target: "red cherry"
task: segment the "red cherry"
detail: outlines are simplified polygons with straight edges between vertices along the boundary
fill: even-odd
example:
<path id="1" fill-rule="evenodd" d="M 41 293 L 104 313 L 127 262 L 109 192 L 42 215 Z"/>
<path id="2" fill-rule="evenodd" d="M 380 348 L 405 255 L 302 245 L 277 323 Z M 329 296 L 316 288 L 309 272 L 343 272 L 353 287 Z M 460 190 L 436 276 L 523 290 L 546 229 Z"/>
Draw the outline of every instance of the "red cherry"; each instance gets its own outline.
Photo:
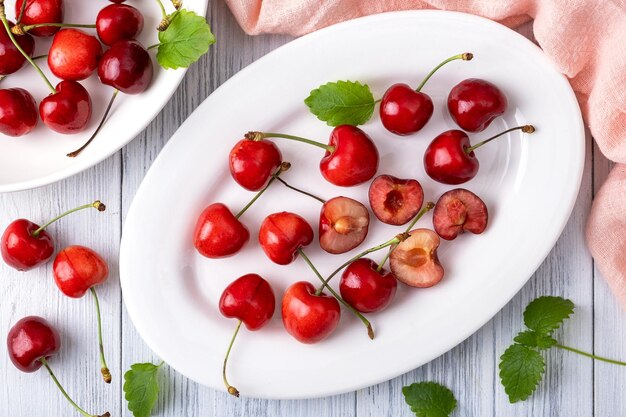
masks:
<path id="1" fill-rule="evenodd" d="M 26 61 L 24 57 L 11 40 L 5 29 L 4 25 L 0 25 L 0 75 L 6 75 L 14 73 L 22 67 Z M 22 35 L 14 35 L 15 39 L 20 47 L 24 50 L 28 56 L 32 57 L 34 49 L 34 40 L 32 36 L 28 34 Z M 9 26 L 14 27 L 13 23 L 9 22 Z"/>
<path id="2" fill-rule="evenodd" d="M 340 283 L 340 291 L 342 298 L 357 310 L 365 313 L 381 311 L 389 305 L 395 294 L 397 286 L 397 281 L 391 272 L 384 269 L 378 270 L 378 265 L 373 260 L 365 258 L 361 258 L 351 263 L 344 271 Z"/>
<path id="3" fill-rule="evenodd" d="M 40 228 L 40 226 L 26 219 L 18 219 L 9 224 L 2 235 L 1 242 L 2 243 L 1 250 L 2 257 L 6 264 L 20 271 L 26 271 L 44 262 L 51 257 L 54 252 L 54 242 L 51 236 L 44 229 L 35 235 L 34 232 Z"/>
<path id="4" fill-rule="evenodd" d="M 6 135 L 15 137 L 24 135 L 30 132 L 36 125 L 38 120 L 36 102 L 29 92 L 21 88 L 13 88 L 9 89 L 0 89 L 0 132 Z"/>
<path id="5" fill-rule="evenodd" d="M 367 209 L 364 205 L 357 201 L 347 197 L 340 196 L 330 199 L 323 204 L 320 214 L 319 227 L 319 237 L 320 247 L 328 253 L 337 254 L 344 253 L 353 249 L 360 245 L 367 236 L 369 224 L 369 213 Z"/>
<path id="6" fill-rule="evenodd" d="M 250 235 L 248 230 L 232 213 L 223 203 L 215 203 L 206 207 L 199 217 L 196 224 L 194 232 L 194 245 L 198 252 L 204 256 L 210 258 L 220 258 L 230 256 L 238 252 L 249 239 Z"/>
<path id="7" fill-rule="evenodd" d="M 453 87 L 449 94 L 447 102 L 449 112 L 453 119 L 463 130 L 471 132 L 479 132 L 485 130 L 494 119 L 504 113 L 507 108 L 507 100 L 505 95 L 493 84 L 487 81 L 480 79 L 471 78 L 463 81 Z"/>
<path id="8" fill-rule="evenodd" d="M 306 220 L 300 216 L 296 214 L 288 212 L 272 213 L 264 219 L 260 228 L 259 235 L 259 243 L 269 259 L 278 264 L 282 265 L 286 265 L 294 261 L 298 254 L 298 250 L 310 244 L 313 239 L 313 230 Z"/>
<path id="9" fill-rule="evenodd" d="M 320 169 L 322 174 L 326 180 L 335 185 L 342 186 L 354 186 L 365 182 L 371 179 L 377 172 L 379 161 L 379 156 L 377 148 L 371 138 L 363 131 L 357 127 L 348 125 L 344 125 L 333 128 L 328 145 L 333 147 L 332 151 L 327 150 L 325 155 L 320 162 Z"/>
<path id="10" fill-rule="evenodd" d="M 140 11 L 132 6 L 120 4 L 112 4 L 100 10 L 96 19 L 96 27 L 98 36 L 104 45 L 111 45 L 120 40 L 133 39 L 142 31 L 144 23 L 144 18 Z"/>
<path id="11" fill-rule="evenodd" d="M 247 274 L 232 282 L 224 291 L 221 296 L 219 303 L 220 312 L 226 317 L 231 318 L 237 318 L 243 322 L 248 330 L 254 331 L 259 329 L 265 325 L 273 315 L 275 308 L 275 297 L 272 289 L 269 283 L 257 274 Z"/>
<path id="12" fill-rule="evenodd" d="M 72 80 L 76 81 L 85 79 L 91 75 L 95 70 L 102 55 L 102 47 L 97 38 L 80 30 L 74 29 L 63 29 L 56 33 L 48 54 L 48 66 L 55 76 L 65 80 Z"/>
<path id="13" fill-rule="evenodd" d="M 24 26 L 46 23 L 62 23 L 64 14 L 63 0 L 26 0 L 26 6 L 22 16 L 21 25 Z M 42 37 L 51 36 L 58 32 L 60 28 L 51 26 L 44 26 L 31 29 L 27 32 L 33 35 Z M 25 0 L 17 0 L 15 6 L 15 15 L 19 17 Z"/>
<path id="14" fill-rule="evenodd" d="M 98 75 L 102 83 L 113 87 L 127 94 L 137 94 L 146 90 L 151 82 L 153 75 L 153 68 L 151 59 L 149 53 L 138 42 L 131 40 L 121 40 L 112 45 L 110 49 L 105 52 L 98 66 Z"/>
<path id="15" fill-rule="evenodd" d="M 444 193 L 438 200 L 433 213 L 433 221 L 434 229 L 441 238 L 448 240 L 453 240 L 460 234 L 466 231 L 476 234 L 480 234 L 486 229 L 488 221 L 488 211 L 486 205 L 477 195 L 466 189 L 458 188 Z"/>
<path id="16" fill-rule="evenodd" d="M 58 253 L 53 264 L 53 272 L 56 285 L 66 296 L 74 298 L 80 298 L 92 287 L 101 284 L 106 281 L 108 274 L 108 267 L 106 263 L 99 254 L 89 248 L 82 246 L 75 245 L 67 247 Z"/>
<path id="17" fill-rule="evenodd" d="M 407 135 L 412 134 L 420 130 L 428 121 L 432 115 L 434 107 L 431 98 L 427 95 L 421 92 L 416 91 L 407 84 L 398 83 L 389 87 L 383 96 L 380 106 L 380 115 L 383 126 L 391 132 L 400 135 Z"/>
<path id="18" fill-rule="evenodd" d="M 265 187 L 268 183 L 271 176 L 277 169 L 281 165 L 282 157 L 281 153 L 277 146 L 271 141 L 259 141 L 244 139 L 236 144 L 232 149 L 229 155 L 229 165 L 231 174 L 234 180 L 245 189 L 252 191 L 257 191 Z"/>
<path id="19" fill-rule="evenodd" d="M 316 343 L 325 339 L 335 330 L 339 322 L 341 312 L 339 304 L 337 300 L 324 294 L 315 295 L 315 287 L 310 283 L 301 281 L 295 283 L 286 289 L 282 301 L 282 313 L 283 323 L 285 328 L 289 334 L 302 343 L 309 344 Z"/>
<path id="20" fill-rule="evenodd" d="M 57 132 L 65 134 L 74 134 L 82 132 L 87 126 L 92 114 L 92 108 L 91 99 L 86 89 L 79 83 L 75 81 L 61 81 L 56 87 L 56 93 L 52 93 L 41 101 L 39 107 L 39 113 L 42 120 L 49 128 Z"/>
<path id="21" fill-rule="evenodd" d="M 377 218 L 384 223 L 394 225 L 402 225 L 408 222 L 416 215 L 423 203 L 423 190 L 419 182 L 413 179 L 402 179 L 389 175 L 380 175 L 370 184 L 369 193 L 369 200 L 372 210 Z"/>
<path id="22" fill-rule="evenodd" d="M 35 316 L 24 317 L 12 326 L 7 337 L 7 347 L 9 356 L 13 364 L 20 370 L 28 373 L 37 371 L 43 364 L 40 359 L 48 359 L 59 351 L 61 344 L 59 334 L 45 319 Z"/>

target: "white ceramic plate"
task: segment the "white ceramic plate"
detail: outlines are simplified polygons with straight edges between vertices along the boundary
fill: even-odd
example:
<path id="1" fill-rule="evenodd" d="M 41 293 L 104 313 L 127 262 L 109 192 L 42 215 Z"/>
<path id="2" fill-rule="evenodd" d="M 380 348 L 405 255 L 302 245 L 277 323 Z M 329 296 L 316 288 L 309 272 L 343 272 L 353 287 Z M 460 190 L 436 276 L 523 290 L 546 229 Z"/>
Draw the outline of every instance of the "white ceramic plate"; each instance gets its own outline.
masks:
<path id="1" fill-rule="evenodd" d="M 403 139 L 384 131 L 377 114 L 364 127 L 378 145 L 381 157 L 380 173 L 420 179 L 427 199 L 433 200 L 450 188 L 427 179 L 421 160 L 426 145 L 440 132 L 455 127 L 444 106 L 449 88 L 466 77 L 480 77 L 492 81 L 506 92 L 510 106 L 505 115 L 474 139 L 486 138 L 508 127 L 532 122 L 538 129 L 531 137 L 513 133 L 477 151 L 481 164 L 479 175 L 465 186 L 483 197 L 490 210 L 490 224 L 483 236 L 464 235 L 452 242 L 442 242 L 440 257 L 447 273 L 442 283 L 430 289 L 413 289 L 400 285 L 395 300 L 387 310 L 370 316 L 378 337 L 370 342 L 361 323 L 345 311 L 336 333 L 318 345 L 300 345 L 283 330 L 279 308 L 270 325 L 255 333 L 241 331 L 229 363 L 230 380 L 245 396 L 269 398 L 303 398 L 337 394 L 382 382 L 426 363 L 460 343 L 496 314 L 525 283 L 554 245 L 568 219 L 580 185 L 584 156 L 584 133 L 579 108 L 569 85 L 534 44 L 503 26 L 475 16 L 451 12 L 421 11 L 376 15 L 333 26 L 294 41 L 250 65 L 213 93 L 186 121 L 160 154 L 138 191 L 127 218 L 121 246 L 121 281 L 126 307 L 141 336 L 160 357 L 191 380 L 222 390 L 221 370 L 223 357 L 236 322 L 221 317 L 217 304 L 222 290 L 234 279 L 248 272 L 258 272 L 272 283 L 279 301 L 286 286 L 300 279 L 318 283 L 301 258 L 285 268 L 270 263 L 256 242 L 258 228 L 264 216 L 283 209 L 304 215 L 316 230 L 320 204 L 275 184 L 242 219 L 251 231 L 251 243 L 235 256 L 224 260 L 209 260 L 196 253 L 192 245 L 192 230 L 199 212 L 211 202 L 222 201 L 236 211 L 252 196 L 230 178 L 227 162 L 230 148 L 248 130 L 280 131 L 326 141 L 331 129 L 310 114 L 302 101 L 313 87 L 332 80 L 345 79 L 367 81 L 377 98 L 394 82 L 404 81 L 416 86 L 427 71 L 442 59 L 467 50 L 476 54 L 472 62 L 453 62 L 434 76 L 424 90 L 433 97 L 436 113 L 422 132 Z M 285 159 L 294 165 L 284 178 L 325 198 L 344 194 L 366 203 L 368 184 L 351 188 L 336 188 L 323 180 L 317 167 L 323 152 L 314 147 L 277 139 Z M 389 239 L 401 229 L 373 221 L 365 243 L 349 254 L 334 256 L 323 253 L 316 243 L 305 250 L 325 276 L 351 255 Z M 430 214 L 417 225 L 432 228 Z"/>
<path id="2" fill-rule="evenodd" d="M 112 93 L 112 88 L 101 85 L 96 74 L 81 82 L 88 90 L 92 99 L 93 115 L 88 127 L 85 131 L 75 135 L 63 135 L 51 131 L 39 120 L 38 126 L 28 135 L 16 138 L 0 135 L 0 192 L 18 191 L 48 184 L 63 179 L 80 172 L 100 162 L 120 149 L 138 135 L 163 108 L 181 82 L 186 70 L 164 70 L 156 63 L 155 52 L 151 51 L 155 73 L 152 84 L 147 91 L 138 95 L 119 94 L 108 120 L 92 144 L 76 158 L 69 158 L 65 155 L 78 147 L 89 138 L 99 122 Z M 21 87 L 30 91 L 38 102 L 49 94 L 46 84 L 27 63 L 23 68 L 0 82 L 0 88 Z M 65 0 L 65 23 L 94 23 L 99 10 L 111 3 L 103 0 L 97 1 Z M 136 6 L 144 15 L 145 25 L 138 39 L 145 47 L 157 43 L 157 33 L 155 29 L 160 20 L 160 10 L 155 2 L 132 0 L 126 4 Z M 184 7 L 201 15 L 205 14 L 208 0 L 186 0 Z M 52 38 L 35 38 L 36 44 L 35 55 L 47 54 Z M 48 69 L 45 59 L 40 59 L 38 63 L 55 86 L 58 81 Z M 7 3 L 7 11 L 11 20 L 15 21 L 13 14 L 14 0 Z M 96 29 L 84 29 L 94 35 Z"/>

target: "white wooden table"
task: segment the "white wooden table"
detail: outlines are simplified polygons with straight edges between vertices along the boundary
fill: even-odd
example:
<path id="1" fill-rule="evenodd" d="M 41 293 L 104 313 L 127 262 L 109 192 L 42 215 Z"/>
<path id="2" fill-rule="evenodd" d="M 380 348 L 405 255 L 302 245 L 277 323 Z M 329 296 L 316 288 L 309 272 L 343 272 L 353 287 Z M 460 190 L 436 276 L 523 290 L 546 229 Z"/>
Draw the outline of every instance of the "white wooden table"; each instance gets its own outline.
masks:
<path id="1" fill-rule="evenodd" d="M 612 417 L 626 416 L 626 369 L 555 350 L 548 353 L 546 377 L 533 397 L 524 403 L 509 404 L 498 378 L 497 360 L 522 325 L 521 313 L 529 301 L 540 295 L 559 295 L 573 299 L 578 309 L 558 335 L 564 344 L 611 357 L 626 359 L 626 314 L 617 304 L 596 268 L 585 246 L 583 231 L 593 195 L 606 176 L 610 166 L 589 140 L 584 177 L 576 206 L 564 233 L 545 261 L 518 295 L 493 319 L 469 339 L 436 360 L 394 380 L 360 391 L 333 397 L 303 401 L 272 401 L 234 398 L 192 382 L 167 367 L 161 373 L 161 393 L 153 415 L 172 417 L 216 416 L 357 417 L 412 416 L 400 393 L 403 386 L 416 381 L 435 380 L 454 390 L 459 406 L 455 416 Z M 0 195 L 0 228 L 19 216 L 40 222 L 64 210 L 98 198 L 108 205 L 107 212 L 84 211 L 63 220 L 50 229 L 59 247 L 71 244 L 84 244 L 101 252 L 111 265 L 112 276 L 99 290 L 103 309 L 105 344 L 114 382 L 106 387 L 96 373 L 95 314 L 91 297 L 75 300 L 62 296 L 53 282 L 50 265 L 27 273 L 19 273 L 0 265 L 0 335 L 4 338 L 11 324 L 26 315 L 36 314 L 47 318 L 60 329 L 64 346 L 60 355 L 51 361 L 51 365 L 72 396 L 90 412 L 110 411 L 113 416 L 129 416 L 121 387 L 122 375 L 132 363 L 158 360 L 137 334 L 123 306 L 117 270 L 117 257 L 123 221 L 136 190 L 155 157 L 180 124 L 211 92 L 239 70 L 290 39 L 283 36 L 246 37 L 222 1 L 213 1 L 207 14 L 218 41 L 209 54 L 191 68 L 177 92 L 162 112 L 134 142 L 96 167 L 62 182 L 31 191 Z M 57 391 L 46 373 L 22 374 L 14 368 L 7 357 L 5 343 L 0 342 L 0 415 L 13 417 L 68 416 L 76 415 Z M 519 31 L 530 36 L 532 25 L 526 25 Z"/>

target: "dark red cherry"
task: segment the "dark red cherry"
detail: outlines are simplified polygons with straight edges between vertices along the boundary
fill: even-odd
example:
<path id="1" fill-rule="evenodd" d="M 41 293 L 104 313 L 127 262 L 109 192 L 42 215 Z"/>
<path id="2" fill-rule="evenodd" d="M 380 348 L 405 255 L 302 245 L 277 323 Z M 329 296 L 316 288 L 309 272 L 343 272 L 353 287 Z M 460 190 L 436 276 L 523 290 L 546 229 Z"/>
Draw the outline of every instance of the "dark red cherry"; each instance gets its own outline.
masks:
<path id="1" fill-rule="evenodd" d="M 463 81 L 453 87 L 449 94 L 447 102 L 449 112 L 453 119 L 463 130 L 471 132 L 480 132 L 487 128 L 492 121 L 497 117 L 503 114 L 507 108 L 507 101 L 506 97 L 498 87 L 491 83 L 481 79 L 471 78 Z"/>
<path id="2" fill-rule="evenodd" d="M 416 91 L 408 85 L 403 83 L 398 83 L 391 86 L 385 93 L 381 101 L 380 108 L 380 115 L 383 126 L 391 132 L 400 135 L 410 135 L 420 130 L 428 121 L 433 113 L 433 102 L 429 96 L 421 92 Z"/>
<path id="3" fill-rule="evenodd" d="M 49 95 L 40 102 L 39 109 L 39 113 L 42 120 L 49 128 L 57 132 L 65 134 L 74 134 L 83 131 L 87 126 L 92 114 L 92 106 L 90 97 L 86 89 L 79 83 L 75 81 L 61 81 L 56 87 L 57 92 Z"/>
<path id="4" fill-rule="evenodd" d="M 38 118 L 36 102 L 29 92 L 21 88 L 11 88 L 9 89 L 0 89 L 0 133 L 10 136 L 21 136 L 27 134 L 36 126 Z"/>
<path id="5" fill-rule="evenodd" d="M 272 318 L 275 308 L 275 298 L 274 293 L 269 283 L 259 275 L 255 274 L 246 274 L 229 284 L 222 294 L 219 303 L 220 312 L 226 317 L 239 319 L 245 324 L 247 329 L 252 331 L 257 330 L 264 326 Z"/>
<path id="6" fill-rule="evenodd" d="M 194 245 L 198 252 L 204 256 L 210 258 L 220 258 L 230 256 L 239 251 L 248 241 L 250 236 L 248 230 L 232 213 L 227 206 L 221 203 L 215 203 L 206 207 L 199 217 L 196 224 L 194 234 Z"/>
<path id="7" fill-rule="evenodd" d="M 245 189 L 252 191 L 258 191 L 265 187 L 268 183 L 272 175 L 278 168 L 281 164 L 282 158 L 281 152 L 273 142 L 268 140 L 262 140 L 258 141 L 247 139 L 242 139 L 232 149 L 229 156 L 229 166 L 231 174 L 234 180 Z"/>
<path id="8" fill-rule="evenodd" d="M 95 70 L 102 55 L 102 47 L 97 38 L 82 31 L 77 29 L 69 28 L 71 29 L 63 29 L 56 33 L 48 54 L 48 66 L 54 75 L 64 80 L 72 80 L 76 81 L 88 78 Z"/>
<path id="9" fill-rule="evenodd" d="M 378 264 L 371 259 L 361 258 L 351 263 L 344 271 L 340 283 L 340 290 L 342 298 L 349 304 L 359 311 L 364 313 L 380 311 L 387 307 L 395 294 L 397 287 L 397 281 L 392 273 L 384 269 L 378 270 Z"/>
<path id="10" fill-rule="evenodd" d="M 296 214 L 288 212 L 273 213 L 265 218 L 261 225 L 259 233 L 259 242 L 266 255 L 274 262 L 281 265 L 286 265 L 294 261 L 297 256 L 299 249 L 310 244 L 313 239 L 313 230 L 306 220 L 300 216 Z"/>
<path id="11" fill-rule="evenodd" d="M 9 331 L 7 338 L 7 348 L 9 356 L 13 364 L 21 371 L 30 373 L 36 371 L 44 364 L 40 361 L 42 358 L 46 360 L 57 353 L 61 346 L 59 334 L 45 319 L 37 316 L 29 316 L 23 318 L 13 325 Z"/>
<path id="12" fill-rule="evenodd" d="M 24 57 L 16 47 L 11 40 L 5 29 L 4 25 L 0 25 L 0 75 L 6 75 L 14 73 L 22 67 L 26 61 Z M 14 36 L 17 42 L 28 56 L 32 57 L 34 49 L 34 40 L 32 36 L 28 34 Z M 9 22 L 10 27 L 14 27 L 13 23 Z"/>
<path id="13" fill-rule="evenodd" d="M 26 0 L 27 2 L 21 22 L 22 26 L 46 23 L 63 23 L 64 9 L 63 0 Z M 40 36 L 44 37 L 51 36 L 58 32 L 60 28 L 52 26 L 43 26 L 31 29 L 27 32 L 35 36 Z M 17 0 L 15 4 L 15 16 L 19 16 L 25 0 Z"/>
<path id="14" fill-rule="evenodd" d="M 112 4 L 100 10 L 96 19 L 96 27 L 98 36 L 105 45 L 111 45 L 120 40 L 135 39 L 143 29 L 144 19 L 140 11 L 132 6 L 120 4 Z"/>
<path id="15" fill-rule="evenodd" d="M 151 82 L 153 75 L 153 66 L 149 53 L 137 41 L 129 40 L 121 40 L 112 45 L 110 49 L 105 52 L 98 66 L 98 75 L 102 83 L 113 87 L 127 94 L 137 94 L 146 90 Z"/>

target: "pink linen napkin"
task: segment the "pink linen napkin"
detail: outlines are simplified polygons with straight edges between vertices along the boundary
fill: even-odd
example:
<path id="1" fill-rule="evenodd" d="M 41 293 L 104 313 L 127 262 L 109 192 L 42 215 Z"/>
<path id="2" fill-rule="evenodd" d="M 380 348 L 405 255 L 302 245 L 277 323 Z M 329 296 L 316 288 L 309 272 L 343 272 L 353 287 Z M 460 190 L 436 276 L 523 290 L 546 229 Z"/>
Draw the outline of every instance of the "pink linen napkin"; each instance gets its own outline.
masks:
<path id="1" fill-rule="evenodd" d="M 534 18 L 534 36 L 545 53 L 568 78 L 577 96 L 585 120 L 600 149 L 606 157 L 617 163 L 595 198 L 587 224 L 586 237 L 589 249 L 603 275 L 625 309 L 626 307 L 626 0 L 377 0 L 225 0 L 245 32 L 249 34 L 274 33 L 301 35 L 338 22 L 366 15 L 395 10 L 432 9 L 452 10 L 476 14 L 499 22 L 512 28 Z"/>

